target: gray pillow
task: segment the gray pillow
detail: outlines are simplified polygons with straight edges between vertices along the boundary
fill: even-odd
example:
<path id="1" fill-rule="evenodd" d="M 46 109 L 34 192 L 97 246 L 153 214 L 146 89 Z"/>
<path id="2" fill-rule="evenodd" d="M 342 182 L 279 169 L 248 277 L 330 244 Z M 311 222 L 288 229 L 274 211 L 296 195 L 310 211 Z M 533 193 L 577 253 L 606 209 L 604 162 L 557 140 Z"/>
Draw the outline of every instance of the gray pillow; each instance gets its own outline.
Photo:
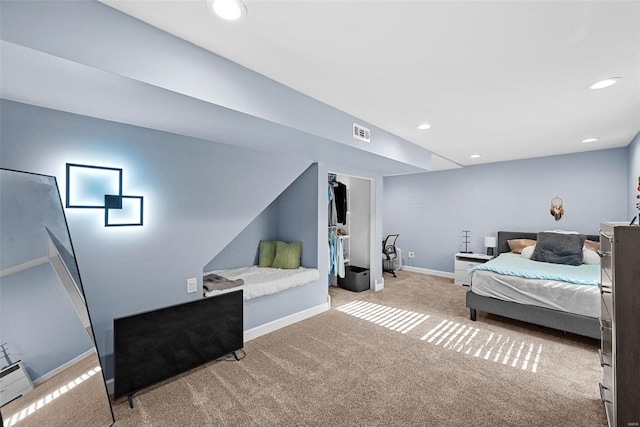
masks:
<path id="1" fill-rule="evenodd" d="M 583 258 L 583 248 L 586 236 L 582 234 L 565 234 L 549 232 L 540 232 L 537 236 L 537 241 L 531 260 L 551 263 L 578 266 L 582 264 Z"/>

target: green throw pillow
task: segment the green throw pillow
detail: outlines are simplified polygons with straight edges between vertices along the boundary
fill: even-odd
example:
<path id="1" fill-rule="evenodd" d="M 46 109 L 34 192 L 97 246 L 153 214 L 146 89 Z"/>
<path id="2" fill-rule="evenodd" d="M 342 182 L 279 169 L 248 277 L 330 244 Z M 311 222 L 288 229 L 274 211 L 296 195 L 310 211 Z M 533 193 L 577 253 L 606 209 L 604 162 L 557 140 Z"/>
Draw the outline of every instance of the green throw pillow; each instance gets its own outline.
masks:
<path id="1" fill-rule="evenodd" d="M 276 254 L 272 266 L 273 268 L 292 269 L 296 269 L 300 267 L 300 263 L 302 250 L 302 242 L 287 243 L 278 241 L 276 243 Z"/>
<path id="2" fill-rule="evenodd" d="M 276 254 L 276 241 L 267 241 L 261 240 L 259 244 L 259 267 L 272 267 Z"/>

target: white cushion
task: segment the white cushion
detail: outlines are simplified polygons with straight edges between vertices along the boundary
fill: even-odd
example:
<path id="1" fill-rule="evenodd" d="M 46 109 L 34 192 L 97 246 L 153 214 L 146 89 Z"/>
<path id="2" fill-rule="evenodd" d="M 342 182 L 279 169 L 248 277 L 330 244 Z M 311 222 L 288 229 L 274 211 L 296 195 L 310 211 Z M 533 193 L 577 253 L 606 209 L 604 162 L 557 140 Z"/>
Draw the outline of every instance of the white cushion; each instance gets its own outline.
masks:
<path id="1" fill-rule="evenodd" d="M 600 264 L 600 258 L 598 254 L 594 251 L 586 249 L 583 249 L 583 264 Z"/>
<path id="2" fill-rule="evenodd" d="M 535 249 L 535 245 L 531 246 L 528 246 L 522 249 L 521 254 L 522 257 L 529 259 L 531 259 L 531 257 Z"/>

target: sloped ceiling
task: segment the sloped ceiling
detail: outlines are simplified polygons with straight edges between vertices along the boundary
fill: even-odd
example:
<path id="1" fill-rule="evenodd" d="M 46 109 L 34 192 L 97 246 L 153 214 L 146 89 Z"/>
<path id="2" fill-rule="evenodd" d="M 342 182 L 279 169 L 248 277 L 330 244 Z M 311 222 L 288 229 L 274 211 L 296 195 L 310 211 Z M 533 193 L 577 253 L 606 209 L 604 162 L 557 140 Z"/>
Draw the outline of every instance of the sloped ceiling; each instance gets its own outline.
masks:
<path id="1" fill-rule="evenodd" d="M 285 1 L 245 0 L 248 13 L 243 21 L 229 25 L 209 13 L 206 0 L 167 1 L 101 0 L 110 6 L 222 56 L 436 153 L 434 166 L 446 168 L 456 164 L 467 165 L 626 146 L 640 129 L 640 1 Z M 611 76 L 623 78 L 615 87 L 595 91 L 586 89 L 589 83 Z M 423 121 L 433 125 L 429 131 L 420 131 L 415 127 Z M 595 143 L 580 143 L 591 136 L 600 138 Z M 473 160 L 471 154 L 483 155 Z"/>
<path id="2" fill-rule="evenodd" d="M 353 140 L 351 125 L 358 119 L 207 51 L 152 27 L 98 2 L 49 1 L 2 1 L 2 67 L 0 94 L 5 99 L 141 126 L 313 161 L 330 163 L 334 166 L 389 175 L 429 171 L 431 152 L 370 124 L 374 137 L 370 143 Z"/>

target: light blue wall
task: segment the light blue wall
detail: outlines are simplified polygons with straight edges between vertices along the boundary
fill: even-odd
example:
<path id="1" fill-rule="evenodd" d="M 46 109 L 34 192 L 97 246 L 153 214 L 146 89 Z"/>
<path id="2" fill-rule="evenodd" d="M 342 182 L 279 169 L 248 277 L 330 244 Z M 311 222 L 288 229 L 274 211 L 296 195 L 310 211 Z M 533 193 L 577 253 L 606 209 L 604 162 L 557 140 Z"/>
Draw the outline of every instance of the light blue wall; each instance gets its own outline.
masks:
<path id="1" fill-rule="evenodd" d="M 640 194 L 638 190 L 640 184 L 638 180 L 640 176 L 640 131 L 631 142 L 628 147 L 628 170 L 629 174 L 627 182 L 628 184 L 628 213 L 627 217 L 630 222 L 632 218 L 640 213 L 636 207 L 636 203 L 639 203 L 640 201 L 636 196 Z"/>
<path id="2" fill-rule="evenodd" d="M 0 238 L 0 269 L 4 270 L 48 255 L 48 230 L 66 251 L 70 251 L 71 247 L 58 193 L 55 180 L 51 177 L 7 171 L 0 171 L 0 224 L 2 231 Z M 24 195 L 32 195 L 27 200 Z"/>
<path id="3" fill-rule="evenodd" d="M 319 179 L 318 174 L 318 164 L 313 164 L 295 181 L 289 187 L 274 203 L 277 205 L 278 214 L 276 217 L 278 222 L 277 227 L 278 239 L 288 242 L 302 241 L 303 245 L 301 264 L 306 267 L 317 268 L 318 264 L 318 235 L 317 231 L 318 215 L 318 195 L 317 184 Z"/>
<path id="4" fill-rule="evenodd" d="M 600 222 L 604 220 L 624 220 L 627 215 L 627 148 L 607 150 L 473 166 L 460 169 L 385 178 L 384 207 L 384 234 L 399 233 L 398 246 L 404 250 L 403 259 L 405 265 L 453 273 L 453 254 L 462 250 L 462 230 L 471 230 L 470 251 L 487 252 L 483 245 L 484 236 L 495 236 L 499 230 L 534 231 L 554 229 L 575 230 L 590 234 L 597 234 Z M 563 199 L 565 212 L 561 220 L 556 222 L 549 212 L 551 200 L 557 196 Z M 405 258 L 408 251 L 416 252 L 414 261 Z"/>
<path id="5" fill-rule="evenodd" d="M 277 216 L 279 213 L 272 203 L 217 255 L 203 268 L 203 272 L 222 269 L 227 269 L 243 267 L 258 264 L 259 246 L 259 240 L 277 240 Z"/>
<path id="6" fill-rule="evenodd" d="M 275 200 L 225 248 L 204 267 L 205 271 L 243 267 L 258 264 L 259 246 L 259 240 L 280 240 L 288 242 L 295 242 L 299 241 L 303 243 L 302 266 L 313 268 L 317 268 L 317 245 L 318 237 L 316 229 L 317 215 L 317 172 L 318 168 L 317 164 L 313 164 L 304 172 Z"/>
<path id="7" fill-rule="evenodd" d="M 65 163 L 70 162 L 123 168 L 123 194 L 145 196 L 144 227 L 104 227 L 104 217 L 101 210 L 65 209 L 101 357 L 106 361 L 105 376 L 112 377 L 112 318 L 195 299 L 201 296 L 201 282 L 197 294 L 186 294 L 186 278 L 201 278 L 203 266 L 232 240 L 310 165 L 309 161 L 273 155 L 142 128 L 95 119 L 3 100 L 0 133 L 1 167 L 57 176 L 59 183 L 65 183 Z"/>
<path id="8" fill-rule="evenodd" d="M 74 309 L 67 293 L 55 272 L 49 263 L 45 263 L 1 278 L 1 284 L 0 311 L 1 309 L 0 335 L 3 344 L 7 342 L 13 361 L 22 360 L 32 380 L 37 379 L 93 348 L 90 338 Z M 4 360 L 1 360 L 0 366 L 4 366 Z"/>

